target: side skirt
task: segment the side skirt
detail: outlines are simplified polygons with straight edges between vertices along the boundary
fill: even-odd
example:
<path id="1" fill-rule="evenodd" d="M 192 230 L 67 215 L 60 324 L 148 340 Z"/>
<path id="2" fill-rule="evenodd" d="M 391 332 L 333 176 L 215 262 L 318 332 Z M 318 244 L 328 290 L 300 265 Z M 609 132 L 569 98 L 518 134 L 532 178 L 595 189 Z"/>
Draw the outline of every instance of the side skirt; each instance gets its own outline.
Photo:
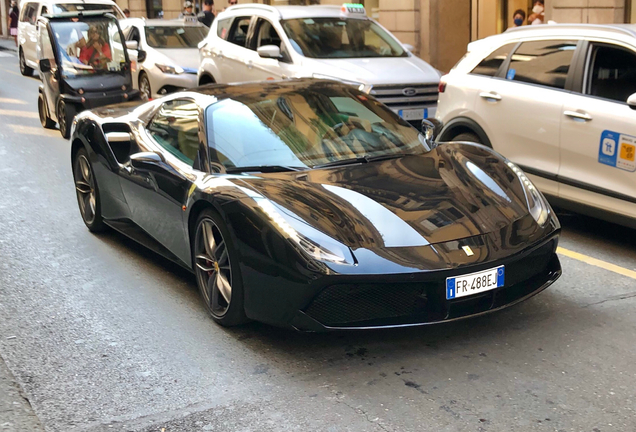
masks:
<path id="1" fill-rule="evenodd" d="M 133 222 L 127 219 L 120 219 L 118 220 L 104 220 L 104 223 L 115 230 L 154 252 L 187 269 L 188 271 L 193 272 L 192 268 L 181 260 L 169 250 Z"/>

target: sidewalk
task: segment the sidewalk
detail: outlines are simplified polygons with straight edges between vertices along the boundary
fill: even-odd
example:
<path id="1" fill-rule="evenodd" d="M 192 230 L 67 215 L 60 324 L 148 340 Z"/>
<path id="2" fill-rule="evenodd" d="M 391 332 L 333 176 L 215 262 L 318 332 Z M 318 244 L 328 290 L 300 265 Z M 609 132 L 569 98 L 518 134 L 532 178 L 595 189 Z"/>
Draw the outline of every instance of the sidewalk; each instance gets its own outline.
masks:
<path id="1" fill-rule="evenodd" d="M 0 50 L 7 51 L 12 51 L 16 53 L 17 53 L 17 48 L 13 39 L 14 38 L 8 38 L 0 37 Z"/>

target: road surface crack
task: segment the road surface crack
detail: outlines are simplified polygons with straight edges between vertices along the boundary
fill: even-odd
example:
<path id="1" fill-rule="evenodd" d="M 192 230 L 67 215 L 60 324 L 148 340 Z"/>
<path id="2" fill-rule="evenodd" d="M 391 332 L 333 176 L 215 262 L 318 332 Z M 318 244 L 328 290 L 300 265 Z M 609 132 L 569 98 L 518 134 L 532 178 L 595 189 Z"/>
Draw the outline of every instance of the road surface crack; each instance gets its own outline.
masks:
<path id="1" fill-rule="evenodd" d="M 636 292 L 632 293 L 631 293 L 614 296 L 609 297 L 603 300 L 585 305 L 583 308 L 587 308 L 587 307 L 596 305 L 611 301 L 615 301 L 627 299 L 636 297 Z"/>
<path id="2" fill-rule="evenodd" d="M 341 403 L 348 407 L 358 414 L 360 414 L 364 416 L 366 420 L 370 423 L 378 426 L 383 430 L 387 432 L 391 432 L 391 430 L 386 427 L 381 423 L 379 417 L 374 420 L 371 419 L 366 411 L 361 408 L 358 408 L 354 407 L 343 400 L 339 399 L 336 399 L 336 402 Z"/>

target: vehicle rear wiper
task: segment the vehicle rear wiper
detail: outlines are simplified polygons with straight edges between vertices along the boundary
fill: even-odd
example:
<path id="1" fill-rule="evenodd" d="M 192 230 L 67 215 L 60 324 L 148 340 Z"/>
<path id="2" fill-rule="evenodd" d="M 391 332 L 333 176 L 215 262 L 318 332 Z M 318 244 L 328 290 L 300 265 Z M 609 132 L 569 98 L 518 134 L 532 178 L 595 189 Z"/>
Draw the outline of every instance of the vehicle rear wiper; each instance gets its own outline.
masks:
<path id="1" fill-rule="evenodd" d="M 387 154 L 375 156 L 365 156 L 334 161 L 326 163 L 312 166 L 314 168 L 321 168 L 339 166 L 360 163 L 366 163 L 383 160 L 393 159 L 402 157 L 410 155 L 405 153 L 394 153 L 392 154 Z"/>
<path id="2" fill-rule="evenodd" d="M 251 166 L 231 167 L 227 167 L 225 170 L 227 174 L 236 173 L 251 172 L 272 173 L 277 172 L 298 171 L 302 171 L 308 168 L 304 167 L 286 166 L 278 165 L 264 165 L 260 166 Z"/>

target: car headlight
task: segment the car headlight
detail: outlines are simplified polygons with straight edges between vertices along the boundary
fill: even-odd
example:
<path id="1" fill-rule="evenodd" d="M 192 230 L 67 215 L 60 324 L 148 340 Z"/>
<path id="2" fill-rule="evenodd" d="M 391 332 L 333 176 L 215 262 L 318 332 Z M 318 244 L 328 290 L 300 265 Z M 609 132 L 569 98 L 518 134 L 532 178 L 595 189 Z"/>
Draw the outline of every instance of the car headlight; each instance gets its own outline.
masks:
<path id="1" fill-rule="evenodd" d="M 159 68 L 163 73 L 170 74 L 182 74 L 185 70 L 179 66 L 166 65 L 162 64 L 156 64 L 157 68 Z"/>
<path id="2" fill-rule="evenodd" d="M 315 73 L 311 76 L 316 79 L 322 79 L 333 80 L 341 82 L 345 84 L 350 85 L 365 93 L 370 93 L 373 86 L 369 84 L 365 84 L 360 82 L 343 79 L 326 75 Z"/>
<path id="3" fill-rule="evenodd" d="M 521 169 L 513 163 L 509 161 L 505 162 L 517 176 L 521 182 L 530 213 L 535 220 L 540 226 L 544 226 L 548 219 L 550 212 L 550 208 L 546 200 L 540 192 Z"/>
<path id="4" fill-rule="evenodd" d="M 286 213 L 284 209 L 273 203 L 267 199 L 256 199 L 256 202 L 273 223 L 286 238 L 306 257 L 320 261 L 326 261 L 341 264 L 347 264 L 354 265 L 355 261 L 350 250 L 346 247 L 333 239 L 296 218 Z M 301 228 L 304 233 L 298 232 Z"/>

